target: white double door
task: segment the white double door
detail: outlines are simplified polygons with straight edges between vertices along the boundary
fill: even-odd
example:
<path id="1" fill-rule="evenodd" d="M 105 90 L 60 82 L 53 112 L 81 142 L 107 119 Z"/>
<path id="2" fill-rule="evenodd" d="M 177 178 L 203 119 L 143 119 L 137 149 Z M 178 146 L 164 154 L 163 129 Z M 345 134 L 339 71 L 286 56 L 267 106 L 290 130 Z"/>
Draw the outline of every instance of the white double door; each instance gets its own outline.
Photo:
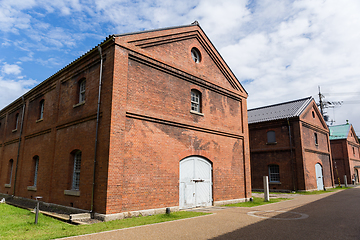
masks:
<path id="1" fill-rule="evenodd" d="M 212 206 L 212 170 L 211 163 L 205 159 L 197 156 L 193 156 L 184 159 L 180 163 L 180 168 L 179 205 L 180 209 L 208 206 Z"/>

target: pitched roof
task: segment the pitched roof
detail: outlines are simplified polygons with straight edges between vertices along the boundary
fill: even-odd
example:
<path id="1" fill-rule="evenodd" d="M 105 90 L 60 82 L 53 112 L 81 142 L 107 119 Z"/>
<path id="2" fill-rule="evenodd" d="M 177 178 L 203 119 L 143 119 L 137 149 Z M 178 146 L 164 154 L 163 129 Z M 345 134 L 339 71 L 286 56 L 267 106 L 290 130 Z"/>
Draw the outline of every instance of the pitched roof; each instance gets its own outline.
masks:
<path id="1" fill-rule="evenodd" d="M 314 99 L 311 97 L 305 98 L 288 102 L 272 105 L 262 107 L 248 110 L 248 124 L 254 123 L 270 121 L 295 117 L 298 117 L 303 111 L 310 103 Z"/>
<path id="2" fill-rule="evenodd" d="M 329 139 L 332 140 L 343 139 L 347 139 L 350 129 L 351 125 L 349 124 L 343 124 L 341 125 L 329 126 L 330 134 L 330 135 Z"/>

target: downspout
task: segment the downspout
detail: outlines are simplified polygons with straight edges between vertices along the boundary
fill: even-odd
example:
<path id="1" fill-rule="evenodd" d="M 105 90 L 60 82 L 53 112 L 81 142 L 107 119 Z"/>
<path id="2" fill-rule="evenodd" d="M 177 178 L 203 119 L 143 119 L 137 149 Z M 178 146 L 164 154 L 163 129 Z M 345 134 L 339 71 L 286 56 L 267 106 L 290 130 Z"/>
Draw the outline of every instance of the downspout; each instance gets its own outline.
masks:
<path id="1" fill-rule="evenodd" d="M 93 174 L 92 192 L 91 205 L 91 211 L 90 211 L 92 220 L 94 217 L 94 198 L 95 178 L 96 169 L 97 151 L 98 134 L 99 122 L 100 107 L 101 99 L 101 95 L 102 77 L 102 73 L 103 61 L 102 50 L 100 45 L 98 45 L 98 49 L 100 56 L 101 60 L 100 64 L 100 68 L 99 87 L 98 97 L 97 110 L 96 130 L 95 143 L 94 159 Z"/>
<path id="2" fill-rule="evenodd" d="M 290 150 L 291 156 L 291 167 L 292 175 L 291 173 L 292 177 L 293 189 L 295 192 L 297 189 L 296 190 L 295 180 L 294 163 L 293 157 L 292 144 L 291 130 L 291 126 L 289 120 L 289 118 L 287 118 L 287 120 L 289 135 Z"/>
<path id="3" fill-rule="evenodd" d="M 20 153 L 21 141 L 23 125 L 25 109 L 25 103 L 23 95 L 22 98 L 23 105 L 22 116 L 20 129 L 20 133 L 18 146 L 18 150 L 16 164 L 15 172 L 14 181 L 13 196 L 15 196 L 16 184 L 17 174 L 19 158 Z"/>

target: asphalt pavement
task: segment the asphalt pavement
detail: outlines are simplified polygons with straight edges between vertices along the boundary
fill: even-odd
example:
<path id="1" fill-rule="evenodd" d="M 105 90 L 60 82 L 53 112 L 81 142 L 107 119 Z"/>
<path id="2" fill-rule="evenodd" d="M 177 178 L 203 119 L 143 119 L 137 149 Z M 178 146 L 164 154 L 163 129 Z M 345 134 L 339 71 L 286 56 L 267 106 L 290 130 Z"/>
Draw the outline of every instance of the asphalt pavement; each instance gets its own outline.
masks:
<path id="1" fill-rule="evenodd" d="M 214 207 L 202 209 L 194 209 L 200 211 L 212 212 L 214 214 L 199 217 L 143 226 L 67 238 L 79 240 L 88 239 L 170 239 L 174 240 L 179 239 L 214 239 L 218 240 L 237 239 L 308 239 L 314 239 L 318 240 L 323 239 L 360 239 L 360 187 L 350 189 L 336 191 L 318 195 L 297 195 L 291 200 L 249 208 L 224 208 Z"/>

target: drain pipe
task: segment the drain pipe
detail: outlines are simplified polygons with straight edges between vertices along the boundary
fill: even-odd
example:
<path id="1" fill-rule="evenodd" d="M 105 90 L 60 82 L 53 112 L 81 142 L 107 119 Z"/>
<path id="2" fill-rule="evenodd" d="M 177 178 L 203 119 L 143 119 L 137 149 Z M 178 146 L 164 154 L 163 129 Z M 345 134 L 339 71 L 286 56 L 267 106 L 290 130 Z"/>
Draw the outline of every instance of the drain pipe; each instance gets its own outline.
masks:
<path id="1" fill-rule="evenodd" d="M 289 135 L 290 150 L 291 156 L 291 166 L 292 176 L 293 190 L 296 191 L 297 189 L 296 190 L 295 180 L 294 165 L 293 156 L 292 145 L 291 128 L 289 120 L 289 118 L 287 118 L 287 120 Z"/>
<path id="2" fill-rule="evenodd" d="M 95 180 L 97 153 L 98 132 L 99 124 L 100 105 L 101 101 L 101 95 L 102 77 L 102 73 L 103 61 L 102 50 L 100 45 L 98 45 L 98 49 L 100 56 L 101 60 L 100 64 L 100 68 L 99 87 L 98 97 L 97 110 L 96 130 L 95 145 L 94 158 L 93 175 L 92 192 L 91 205 L 91 209 L 90 214 L 91 212 L 91 218 L 94 219 L 94 214 L 95 216 L 94 209 L 94 196 Z"/>
<path id="3" fill-rule="evenodd" d="M 21 124 L 20 129 L 20 133 L 18 146 L 18 150 L 16 164 L 15 172 L 14 181 L 13 196 L 15 196 L 16 184 L 17 174 L 18 166 L 20 151 L 21 141 L 23 125 L 25 109 L 25 103 L 23 95 L 22 97 L 23 106 L 22 113 Z"/>

